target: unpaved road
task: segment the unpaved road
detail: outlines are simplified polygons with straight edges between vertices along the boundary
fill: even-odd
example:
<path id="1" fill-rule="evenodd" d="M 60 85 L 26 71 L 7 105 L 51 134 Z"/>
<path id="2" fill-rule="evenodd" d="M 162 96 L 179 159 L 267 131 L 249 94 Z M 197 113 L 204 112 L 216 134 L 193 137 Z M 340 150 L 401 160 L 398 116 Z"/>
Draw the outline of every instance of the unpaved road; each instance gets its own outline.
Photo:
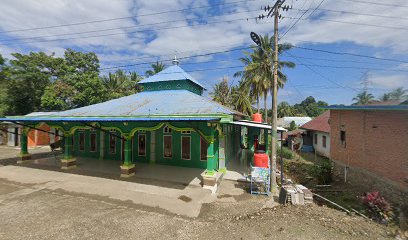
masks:
<path id="1" fill-rule="evenodd" d="M 385 239 L 393 237 L 393 229 L 370 222 L 359 217 L 348 216 L 339 211 L 314 205 L 301 207 L 291 206 L 278 206 L 271 209 L 261 209 L 266 199 L 261 196 L 251 196 L 247 194 L 233 195 L 223 192 L 229 186 L 220 189 L 216 201 L 204 205 L 199 216 L 195 218 L 184 217 L 164 211 L 159 207 L 147 207 L 127 201 L 114 200 L 105 196 L 73 193 L 58 189 L 37 189 L 33 191 L 32 185 L 25 183 L 11 182 L 0 177 L 0 239 L 175 239 L 348 239 Z M 222 185 L 229 185 L 234 184 L 225 180 Z"/>

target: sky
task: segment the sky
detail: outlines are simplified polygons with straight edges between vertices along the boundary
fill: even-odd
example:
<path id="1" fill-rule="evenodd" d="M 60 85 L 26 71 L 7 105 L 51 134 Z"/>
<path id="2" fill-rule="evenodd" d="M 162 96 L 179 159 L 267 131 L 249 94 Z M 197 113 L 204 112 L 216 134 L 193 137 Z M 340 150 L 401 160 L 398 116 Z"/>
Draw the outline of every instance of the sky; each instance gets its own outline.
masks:
<path id="1" fill-rule="evenodd" d="M 215 84 L 220 82 L 223 77 L 228 77 L 230 85 L 237 85 L 240 79 L 232 77 L 234 73 L 242 69 L 242 64 L 238 59 L 244 56 L 247 47 L 251 45 L 250 32 L 273 35 L 273 23 L 271 18 L 266 18 L 256 21 L 257 16 L 265 13 L 261 8 L 268 5 L 272 6 L 275 1 L 257 0 L 199 0 L 136 0 L 85 0 L 3 0 L 0 18 L 0 54 L 12 60 L 11 52 L 28 53 L 32 51 L 42 51 L 62 56 L 66 48 L 87 52 L 94 52 L 99 56 L 102 75 L 119 68 L 144 74 L 152 62 L 161 61 L 169 66 L 175 55 L 179 58 L 181 67 L 207 87 L 207 97 Z M 296 68 L 282 70 L 289 77 L 285 87 L 279 91 L 279 102 L 286 101 L 292 104 L 300 102 L 309 95 L 332 104 L 352 104 L 352 98 L 365 88 L 377 97 L 397 87 L 408 88 L 408 43 L 408 3 L 404 0 L 377 1 L 373 0 L 286 0 L 285 4 L 292 7 L 289 11 L 282 11 L 279 23 L 280 42 L 291 43 L 294 48 L 280 56 L 281 60 L 296 62 Z"/>

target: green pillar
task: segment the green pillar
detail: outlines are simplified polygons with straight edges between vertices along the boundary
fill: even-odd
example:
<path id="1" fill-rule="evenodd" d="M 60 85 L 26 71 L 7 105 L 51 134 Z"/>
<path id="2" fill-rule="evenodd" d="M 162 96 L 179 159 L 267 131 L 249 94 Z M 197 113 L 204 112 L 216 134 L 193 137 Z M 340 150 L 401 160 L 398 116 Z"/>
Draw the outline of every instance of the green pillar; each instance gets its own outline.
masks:
<path id="1" fill-rule="evenodd" d="M 130 177 L 134 175 L 135 175 L 135 166 L 132 161 L 131 156 L 132 146 L 132 142 L 131 137 L 127 136 L 125 137 L 124 146 L 124 161 L 122 166 L 121 164 L 121 177 Z"/>
<path id="2" fill-rule="evenodd" d="M 18 160 L 18 163 L 21 163 L 27 160 L 29 160 L 31 159 L 31 155 L 28 152 L 28 139 L 27 137 L 29 129 L 23 128 L 20 137 L 20 146 L 21 144 L 20 151 L 20 160 Z"/>
<path id="3" fill-rule="evenodd" d="M 216 167 L 215 149 L 214 145 L 215 141 L 215 129 L 211 127 L 210 133 L 210 137 L 207 150 L 207 169 L 206 174 L 208 175 L 212 175 L 215 173 Z"/>
<path id="4" fill-rule="evenodd" d="M 65 133 L 64 136 L 64 156 L 61 160 L 61 169 L 68 170 L 76 167 L 76 160 L 73 156 L 72 150 L 73 150 L 72 142 L 73 136 L 73 134 L 69 133 Z"/>
<path id="5" fill-rule="evenodd" d="M 268 133 L 268 129 L 264 129 L 264 139 L 266 154 L 270 153 L 269 152 L 269 139 L 270 135 Z"/>
<path id="6" fill-rule="evenodd" d="M 66 135 L 64 138 L 64 159 L 71 159 L 72 157 L 72 148 L 73 150 L 72 142 L 73 136 L 71 135 Z"/>

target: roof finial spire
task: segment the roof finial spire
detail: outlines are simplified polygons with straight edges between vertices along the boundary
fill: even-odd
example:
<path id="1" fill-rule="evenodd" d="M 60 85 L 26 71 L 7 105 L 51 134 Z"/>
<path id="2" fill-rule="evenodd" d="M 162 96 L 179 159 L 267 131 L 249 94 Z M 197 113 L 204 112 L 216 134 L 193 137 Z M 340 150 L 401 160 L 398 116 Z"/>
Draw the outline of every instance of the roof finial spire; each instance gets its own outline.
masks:
<path id="1" fill-rule="evenodd" d="M 172 61 L 173 65 L 179 65 L 179 60 L 178 60 L 176 55 L 175 55 L 173 60 Z"/>

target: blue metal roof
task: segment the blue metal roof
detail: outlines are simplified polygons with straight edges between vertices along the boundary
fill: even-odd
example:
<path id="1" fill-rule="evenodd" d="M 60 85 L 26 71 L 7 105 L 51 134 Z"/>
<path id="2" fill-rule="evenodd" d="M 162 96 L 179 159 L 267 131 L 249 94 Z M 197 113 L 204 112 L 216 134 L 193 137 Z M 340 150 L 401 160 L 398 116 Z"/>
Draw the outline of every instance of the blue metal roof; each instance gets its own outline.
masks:
<path id="1" fill-rule="evenodd" d="M 408 105 L 364 105 L 366 106 L 361 105 L 341 106 L 334 105 L 334 106 L 323 107 L 326 109 L 339 110 L 397 110 L 402 111 L 400 110 L 407 111 L 408 109 Z"/>
<path id="2" fill-rule="evenodd" d="M 138 118 L 132 117 L 122 118 L 124 117 L 116 117 L 118 118 L 110 117 L 109 118 L 103 117 L 82 117 L 78 118 L 66 117 L 27 117 L 21 116 L 23 117 L 18 117 L 0 118 L 0 121 L 6 121 L 11 122 L 15 121 L 22 122 L 35 122 L 39 121 L 56 122 L 131 122 L 154 121 L 213 121 L 218 120 L 221 118 L 209 117 L 182 117 L 178 118 L 170 117 L 169 118 L 165 117 Z"/>
<path id="3" fill-rule="evenodd" d="M 239 113 L 220 104 L 209 100 L 201 96 L 186 90 L 162 90 L 164 91 L 143 92 L 120 98 L 101 103 L 70 110 L 53 113 L 51 113 L 47 116 L 54 117 L 149 117 L 206 117 L 214 115 L 228 115 L 239 114 Z"/>
<path id="4" fill-rule="evenodd" d="M 185 80 L 189 80 L 192 82 L 205 89 L 205 87 L 195 80 L 191 75 L 187 73 L 181 68 L 177 65 L 173 65 L 156 74 L 139 82 L 140 84 L 147 83 L 157 82 L 170 81 Z"/>

